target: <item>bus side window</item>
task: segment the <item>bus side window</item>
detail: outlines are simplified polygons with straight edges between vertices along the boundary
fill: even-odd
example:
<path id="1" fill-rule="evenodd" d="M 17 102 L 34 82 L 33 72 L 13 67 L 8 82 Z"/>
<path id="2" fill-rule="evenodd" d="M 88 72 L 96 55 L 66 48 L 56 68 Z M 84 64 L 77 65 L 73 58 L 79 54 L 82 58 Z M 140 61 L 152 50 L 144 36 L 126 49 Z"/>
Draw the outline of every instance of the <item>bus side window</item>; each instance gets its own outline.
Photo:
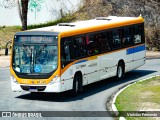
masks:
<path id="1" fill-rule="evenodd" d="M 87 47 L 87 51 L 88 55 L 94 55 L 99 53 L 100 52 L 98 44 L 99 40 L 98 38 L 98 34 L 94 33 L 96 34 L 91 34 L 90 33 L 88 42 Z"/>
<path id="2" fill-rule="evenodd" d="M 102 53 L 110 50 L 109 42 L 107 36 L 107 32 L 102 32 L 98 34 L 98 38 L 100 43 L 100 48 Z"/>
<path id="3" fill-rule="evenodd" d="M 71 40 L 68 39 L 70 38 L 63 38 L 61 41 L 61 56 L 62 68 L 63 68 L 71 62 L 72 62 L 72 51 L 71 53 L 72 49 L 72 44 Z"/>
<path id="4" fill-rule="evenodd" d="M 111 39 L 112 47 L 113 49 L 117 49 L 121 48 L 121 34 L 122 34 L 120 29 L 118 30 L 113 30 L 112 32 Z"/>
<path id="5" fill-rule="evenodd" d="M 134 25 L 133 29 L 134 27 L 134 35 L 133 33 L 134 37 L 134 44 L 141 44 L 143 41 L 142 37 L 143 35 L 143 29 L 142 25 Z"/>
<path id="6" fill-rule="evenodd" d="M 65 60 L 68 61 L 71 59 L 70 54 L 70 47 L 71 46 L 67 45 L 65 46 L 64 47 L 64 52 Z"/>
<path id="7" fill-rule="evenodd" d="M 86 56 L 87 55 L 86 52 L 86 40 L 85 36 L 79 36 L 81 37 L 76 37 L 74 40 L 74 50 L 75 58 L 82 58 Z"/>
<path id="8" fill-rule="evenodd" d="M 123 47 L 131 46 L 133 44 L 132 39 L 132 35 L 131 31 L 132 33 L 131 29 L 132 31 L 131 27 L 125 27 L 127 28 L 123 28 L 123 32 L 122 35 L 123 33 L 122 37 L 122 41 Z"/>

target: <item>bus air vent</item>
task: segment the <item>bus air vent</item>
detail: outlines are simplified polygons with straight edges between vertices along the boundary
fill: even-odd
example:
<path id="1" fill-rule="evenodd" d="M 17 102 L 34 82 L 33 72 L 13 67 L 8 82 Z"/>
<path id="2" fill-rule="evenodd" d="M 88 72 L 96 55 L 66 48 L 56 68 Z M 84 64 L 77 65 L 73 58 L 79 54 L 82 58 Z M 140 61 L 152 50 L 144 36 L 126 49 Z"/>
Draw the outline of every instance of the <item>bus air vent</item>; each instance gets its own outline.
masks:
<path id="1" fill-rule="evenodd" d="M 75 25 L 68 23 L 59 23 L 58 26 L 67 26 L 74 27 Z"/>
<path id="2" fill-rule="evenodd" d="M 107 21 L 112 20 L 106 17 L 97 17 L 96 20 L 109 20 Z"/>
<path id="3" fill-rule="evenodd" d="M 46 88 L 46 86 L 29 86 L 21 85 L 21 88 L 26 91 L 29 91 L 30 88 L 33 88 L 38 90 L 39 91 L 44 91 Z"/>

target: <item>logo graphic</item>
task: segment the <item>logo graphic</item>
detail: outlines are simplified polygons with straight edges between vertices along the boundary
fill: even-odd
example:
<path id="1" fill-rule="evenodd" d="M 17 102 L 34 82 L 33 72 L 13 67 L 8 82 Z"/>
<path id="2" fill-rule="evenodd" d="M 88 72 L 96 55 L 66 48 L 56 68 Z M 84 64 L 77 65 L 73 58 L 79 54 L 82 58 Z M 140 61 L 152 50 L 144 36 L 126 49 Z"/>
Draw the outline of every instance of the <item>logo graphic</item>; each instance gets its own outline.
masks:
<path id="1" fill-rule="evenodd" d="M 2 117 L 11 117 L 11 112 L 2 112 Z"/>
<path id="2" fill-rule="evenodd" d="M 37 12 L 40 12 L 42 9 L 42 5 L 44 2 L 44 0 L 30 0 L 29 3 L 29 8 L 28 8 L 30 11 L 35 13 L 35 18 L 36 20 Z"/>
<path id="3" fill-rule="evenodd" d="M 36 73 L 41 72 L 42 69 L 40 65 L 36 65 L 34 69 Z"/>

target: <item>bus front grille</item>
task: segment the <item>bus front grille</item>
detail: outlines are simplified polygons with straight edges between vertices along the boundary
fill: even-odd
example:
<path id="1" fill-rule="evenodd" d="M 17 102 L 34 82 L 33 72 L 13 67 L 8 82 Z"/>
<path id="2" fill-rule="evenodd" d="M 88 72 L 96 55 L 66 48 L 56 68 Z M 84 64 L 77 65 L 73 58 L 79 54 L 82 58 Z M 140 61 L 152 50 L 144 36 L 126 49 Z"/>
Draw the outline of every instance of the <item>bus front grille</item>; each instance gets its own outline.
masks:
<path id="1" fill-rule="evenodd" d="M 37 89 L 39 91 L 44 91 L 46 87 L 47 86 L 27 86 L 21 85 L 21 88 L 26 91 L 29 91 L 29 89 Z"/>

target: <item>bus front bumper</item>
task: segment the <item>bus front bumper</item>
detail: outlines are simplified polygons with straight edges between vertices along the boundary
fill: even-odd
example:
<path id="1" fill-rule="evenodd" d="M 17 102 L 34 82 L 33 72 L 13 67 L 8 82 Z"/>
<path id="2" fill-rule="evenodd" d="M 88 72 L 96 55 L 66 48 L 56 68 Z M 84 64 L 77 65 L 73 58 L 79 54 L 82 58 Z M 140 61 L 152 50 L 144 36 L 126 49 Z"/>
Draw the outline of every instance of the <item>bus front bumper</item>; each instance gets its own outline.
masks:
<path id="1" fill-rule="evenodd" d="M 23 84 L 19 84 L 19 83 L 12 80 L 12 77 L 11 79 L 11 86 L 13 91 L 18 92 L 24 91 L 35 92 L 56 92 L 54 93 L 62 92 L 61 89 L 61 82 L 56 82 L 52 84 L 42 85 L 35 85 Z"/>

